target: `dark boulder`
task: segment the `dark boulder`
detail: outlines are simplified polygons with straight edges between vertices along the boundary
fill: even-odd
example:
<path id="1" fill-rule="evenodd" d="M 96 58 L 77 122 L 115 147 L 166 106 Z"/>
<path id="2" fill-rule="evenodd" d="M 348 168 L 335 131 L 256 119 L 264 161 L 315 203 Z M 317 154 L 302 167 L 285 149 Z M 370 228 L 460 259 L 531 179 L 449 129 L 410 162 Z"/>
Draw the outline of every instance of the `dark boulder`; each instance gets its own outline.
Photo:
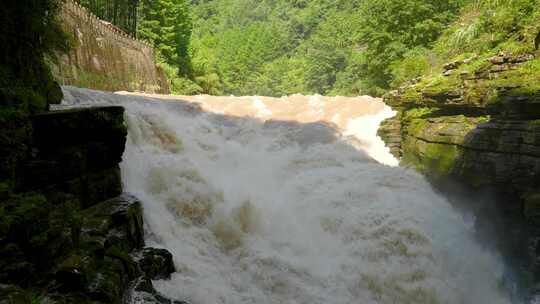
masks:
<path id="1" fill-rule="evenodd" d="M 188 302 L 177 300 L 172 300 L 165 297 L 155 290 L 153 286 L 152 281 L 147 277 L 141 277 L 135 281 L 130 290 L 126 299 L 128 303 L 161 304 L 189 304 Z"/>
<path id="2" fill-rule="evenodd" d="M 153 280 L 160 279 L 169 279 L 172 273 L 175 271 L 172 254 L 168 250 L 164 249 L 150 248 L 144 248 L 139 254 L 137 261 L 139 265 L 145 276 Z"/>

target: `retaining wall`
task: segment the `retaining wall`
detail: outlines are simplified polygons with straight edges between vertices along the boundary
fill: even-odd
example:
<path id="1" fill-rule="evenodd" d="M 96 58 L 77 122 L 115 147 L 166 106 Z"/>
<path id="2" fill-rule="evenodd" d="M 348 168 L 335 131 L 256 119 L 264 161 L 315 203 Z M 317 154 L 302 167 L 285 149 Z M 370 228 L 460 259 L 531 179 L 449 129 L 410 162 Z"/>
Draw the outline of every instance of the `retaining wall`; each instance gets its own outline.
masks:
<path id="1" fill-rule="evenodd" d="M 60 84 L 110 91 L 117 91 L 121 90 L 154 93 L 169 93 L 168 82 L 160 68 L 156 66 L 153 47 L 148 43 L 138 40 L 112 25 L 100 19 L 85 8 L 73 1 L 66 0 L 61 11 L 65 31 L 71 35 L 74 42 L 74 46 L 70 53 L 61 57 L 57 62 L 50 62 L 53 73 Z"/>

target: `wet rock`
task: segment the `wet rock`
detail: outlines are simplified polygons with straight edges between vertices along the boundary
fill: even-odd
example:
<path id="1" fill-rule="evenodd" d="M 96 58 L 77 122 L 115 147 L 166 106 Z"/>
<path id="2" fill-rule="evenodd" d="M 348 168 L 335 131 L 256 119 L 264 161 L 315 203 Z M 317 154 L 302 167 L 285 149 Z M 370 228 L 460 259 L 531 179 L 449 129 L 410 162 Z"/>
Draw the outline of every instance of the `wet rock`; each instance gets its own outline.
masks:
<path id="1" fill-rule="evenodd" d="M 142 212 L 141 204 L 135 197 L 125 194 L 84 210 L 83 214 L 84 220 L 82 227 L 82 240 L 91 244 L 102 244 L 106 248 L 114 246 L 129 252 L 144 247 L 144 242 Z"/>
<path id="2" fill-rule="evenodd" d="M 395 157 L 400 158 L 401 156 L 401 145 L 402 141 L 401 130 L 401 122 L 398 116 L 390 119 L 385 120 L 380 126 L 378 131 L 378 135 L 384 140 L 386 144 L 390 149 L 390 151 Z"/>
<path id="3" fill-rule="evenodd" d="M 540 282 L 540 230 L 538 226 L 540 220 L 540 91 L 535 83 L 531 82 L 531 71 L 523 68 L 525 62 L 536 59 L 530 54 L 514 56 L 503 52 L 473 67 L 472 71 L 466 75 L 450 72 L 469 63 L 455 63 L 446 65 L 447 77 L 435 77 L 414 85 L 408 85 L 385 96 L 384 101 L 399 111 L 398 115 L 382 123 L 379 134 L 391 149 L 393 154 L 401 157 L 402 164 L 411 166 L 426 174 L 436 186 L 454 182 L 473 191 L 488 189 L 494 193 L 490 207 L 502 215 L 480 220 L 489 223 L 498 222 L 504 230 L 497 233 L 503 236 L 500 245 L 501 251 L 519 262 L 519 269 L 532 278 L 533 285 Z"/>
<path id="4" fill-rule="evenodd" d="M 501 65 L 508 61 L 508 58 L 504 55 L 498 55 L 489 59 L 490 62 L 495 65 Z"/>
<path id="5" fill-rule="evenodd" d="M 72 292 L 75 291 L 83 291 L 87 283 L 87 274 L 85 273 L 88 269 L 90 265 L 90 259 L 87 257 L 82 257 L 76 254 L 73 254 L 67 258 L 58 266 L 58 270 L 56 271 L 55 278 L 61 289 Z"/>
<path id="6" fill-rule="evenodd" d="M 443 75 L 444 76 L 452 76 L 450 75 L 454 74 L 454 70 L 448 70 L 444 72 Z"/>
<path id="7" fill-rule="evenodd" d="M 28 124 L 19 125 L 14 121 L 10 125 L 17 128 L 8 130 L 12 137 L 25 137 L 25 149 L 0 145 L 0 155 L 6 156 L 0 166 L 0 282 L 8 285 L 0 285 L 0 303 L 43 303 L 69 304 L 73 303 L 114 304 L 124 303 L 124 298 L 134 281 L 139 279 L 151 284 L 145 288 L 152 296 L 154 303 L 176 303 L 159 295 L 153 288 L 150 279 L 167 279 L 174 270 L 171 254 L 163 249 L 144 249 L 144 236 L 141 204 L 135 197 L 122 193 L 119 165 L 123 152 L 127 133 L 123 119 L 123 107 L 103 107 L 44 113 L 25 119 Z M 3 144 L 12 145 L 8 137 L 0 136 Z M 133 256 L 140 257 L 141 265 L 137 263 Z M 22 140 L 15 138 L 20 145 Z"/>
<path id="8" fill-rule="evenodd" d="M 123 107 L 102 107 L 43 113 L 32 117 L 33 130 L 31 156 L 20 165 L 20 169 L 16 176 L 16 191 L 40 191 L 46 194 L 60 192 L 73 194 L 78 197 L 83 208 L 121 194 L 121 182 L 118 164 L 121 160 L 124 149 L 127 132 L 123 122 Z"/>
<path id="9" fill-rule="evenodd" d="M 132 304 L 189 304 L 188 302 L 176 300 L 172 300 L 165 297 L 160 294 L 155 290 L 151 281 L 148 277 L 141 277 L 137 280 L 136 280 L 130 290 L 129 295 L 126 302 Z"/>
<path id="10" fill-rule="evenodd" d="M 448 63 L 443 66 L 443 68 L 445 71 L 445 72 L 457 69 L 459 67 L 463 64 L 464 64 L 464 61 L 459 60 L 461 61 L 456 61 Z"/>
<path id="11" fill-rule="evenodd" d="M 160 279 L 169 279 L 171 275 L 175 270 L 172 255 L 169 251 L 165 249 L 149 248 L 144 248 L 138 255 L 136 258 L 138 264 L 145 275 L 147 277 L 153 280 Z"/>
<path id="12" fill-rule="evenodd" d="M 37 115 L 32 118 L 34 129 L 34 146 L 43 153 L 55 152 L 59 150 L 58 146 L 76 146 L 80 144 L 93 143 L 91 144 L 104 143 L 111 144 L 111 147 L 99 147 L 94 152 L 98 152 L 100 148 L 107 149 L 111 155 L 104 159 L 94 158 L 97 162 L 92 165 L 106 166 L 113 164 L 117 164 L 121 159 L 121 155 L 124 149 L 126 130 L 123 121 L 124 108 L 117 106 L 109 106 L 107 107 L 89 108 L 49 112 Z M 106 155 L 97 155 L 104 158 Z"/>
<path id="13" fill-rule="evenodd" d="M 76 299 L 84 299 L 98 303 L 121 303 L 126 295 L 131 298 L 131 292 L 147 302 L 139 303 L 176 303 L 160 296 L 154 289 L 151 282 L 152 279 L 164 279 L 169 278 L 174 269 L 171 253 L 164 249 L 144 248 L 142 213 L 140 202 L 132 196 L 125 194 L 116 198 L 105 201 L 82 211 L 83 220 L 81 230 L 80 247 L 57 266 L 54 279 L 54 290 L 67 304 Z"/>
<path id="14" fill-rule="evenodd" d="M 497 73 L 502 72 L 508 69 L 508 66 L 502 65 L 495 65 L 490 68 L 490 72 L 495 73 Z"/>

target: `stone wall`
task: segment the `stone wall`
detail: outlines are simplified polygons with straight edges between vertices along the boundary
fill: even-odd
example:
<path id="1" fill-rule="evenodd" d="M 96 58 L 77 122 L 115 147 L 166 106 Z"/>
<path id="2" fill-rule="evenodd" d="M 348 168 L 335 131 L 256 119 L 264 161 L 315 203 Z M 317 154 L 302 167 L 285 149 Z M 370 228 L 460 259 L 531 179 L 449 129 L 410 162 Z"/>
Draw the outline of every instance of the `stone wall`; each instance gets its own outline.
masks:
<path id="1" fill-rule="evenodd" d="M 51 61 L 52 72 L 60 84 L 111 91 L 125 90 L 130 91 L 138 91 L 152 93 L 169 93 L 168 83 L 162 70 L 155 65 L 154 51 L 152 46 L 142 41 L 137 40 L 110 24 L 101 20 L 85 8 L 73 1 L 68 0 L 63 4 L 62 13 L 63 25 L 66 32 L 72 36 L 74 46 L 68 55 L 61 56 L 58 62 Z"/>

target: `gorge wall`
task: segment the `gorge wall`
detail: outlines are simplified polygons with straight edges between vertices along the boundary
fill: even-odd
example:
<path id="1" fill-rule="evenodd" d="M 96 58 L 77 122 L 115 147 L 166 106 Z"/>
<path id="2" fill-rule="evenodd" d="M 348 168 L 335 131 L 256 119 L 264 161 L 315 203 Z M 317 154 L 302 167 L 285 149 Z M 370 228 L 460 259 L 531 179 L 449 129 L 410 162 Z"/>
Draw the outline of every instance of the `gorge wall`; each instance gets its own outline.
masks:
<path id="1" fill-rule="evenodd" d="M 11 190 L 0 192 L 0 303 L 122 303 L 129 300 L 135 303 L 173 303 L 162 297 L 153 288 L 150 280 L 168 278 L 174 270 L 171 253 L 162 249 L 144 248 L 144 235 L 141 203 L 136 198 L 122 193 L 119 163 L 122 158 L 127 133 L 123 118 L 124 108 L 111 106 L 107 107 L 41 113 L 31 117 L 32 133 L 27 145 L 28 153 L 19 158 L 13 175 L 15 187 Z"/>
<path id="2" fill-rule="evenodd" d="M 502 236 L 500 245 L 508 255 L 519 261 L 530 282 L 539 282 L 540 234 L 538 227 L 540 220 L 540 94 L 539 81 L 540 61 L 533 54 L 515 55 L 500 53 L 496 56 L 482 58 L 474 57 L 446 64 L 441 75 L 414 80 L 385 97 L 385 102 L 398 111 L 398 115 L 384 122 L 379 132 L 396 157 L 400 157 L 403 164 L 412 166 L 429 176 L 437 186 L 456 180 L 477 195 L 483 189 L 488 189 L 492 195 L 487 206 L 499 210 L 499 216 L 484 215 L 484 220 L 498 223 L 497 235 Z"/>
<path id="3" fill-rule="evenodd" d="M 135 39 L 109 23 L 102 21 L 86 9 L 73 1 L 65 1 L 61 14 L 63 22 L 64 30 L 72 36 L 73 47 L 69 54 L 62 56 L 56 62 L 52 61 L 51 66 L 54 75 L 61 85 L 70 85 L 110 91 L 124 90 L 129 91 L 138 91 L 154 93 L 169 93 L 168 82 L 163 72 L 155 63 L 153 47 L 146 43 Z"/>

